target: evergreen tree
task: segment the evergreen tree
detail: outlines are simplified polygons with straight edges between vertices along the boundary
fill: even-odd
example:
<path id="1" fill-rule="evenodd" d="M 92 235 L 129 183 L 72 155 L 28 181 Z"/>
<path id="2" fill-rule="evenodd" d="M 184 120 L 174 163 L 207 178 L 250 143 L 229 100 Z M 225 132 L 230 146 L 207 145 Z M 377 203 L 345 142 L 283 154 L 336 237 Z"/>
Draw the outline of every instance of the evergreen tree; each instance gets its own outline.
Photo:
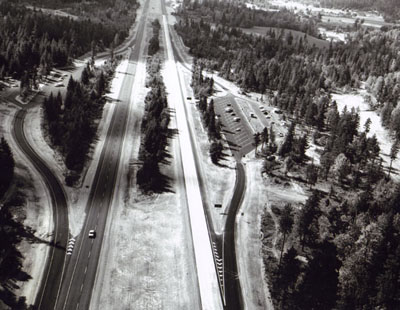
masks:
<path id="1" fill-rule="evenodd" d="M 9 146 L 6 140 L 5 140 L 3 136 L 0 141 L 0 172 L 1 170 L 0 177 L 0 198 L 6 192 L 8 188 L 11 183 L 14 173 L 14 167 L 15 165 L 13 155 Z"/>
<path id="2" fill-rule="evenodd" d="M 279 227 L 280 231 L 283 235 L 283 238 L 281 252 L 280 257 L 279 264 L 281 264 L 282 257 L 284 249 L 286 238 L 288 234 L 292 231 L 293 223 L 294 223 L 293 214 L 292 215 L 293 211 L 291 204 L 287 203 L 289 204 L 285 204 L 284 209 L 283 207 L 282 213 L 279 220 Z"/>
<path id="3" fill-rule="evenodd" d="M 279 151 L 279 155 L 283 157 L 287 156 L 292 150 L 293 146 L 294 137 L 294 133 L 296 124 L 293 121 L 290 126 L 284 141 Z"/>
<path id="4" fill-rule="evenodd" d="M 307 182 L 309 183 L 310 187 L 310 189 L 314 186 L 317 181 L 318 177 L 318 170 L 317 165 L 316 167 L 313 163 L 309 165 L 308 165 L 306 170 Z"/>
<path id="5" fill-rule="evenodd" d="M 87 66 L 85 66 L 82 72 L 81 77 L 81 81 L 84 85 L 88 85 L 89 81 L 89 74 Z"/>
<path id="6" fill-rule="evenodd" d="M 257 155 L 258 148 L 257 150 L 259 143 L 260 145 L 261 139 L 261 134 L 258 132 L 254 134 L 253 137 L 253 144 L 255 147 L 255 152 Z"/>
<path id="7" fill-rule="evenodd" d="M 337 251 L 335 245 L 328 241 L 323 241 L 313 253 L 313 257 L 307 266 L 303 280 L 299 287 L 299 291 L 296 293 L 297 297 L 299 308 L 304 309 L 334 309 L 336 302 L 338 287 L 338 270 L 340 266 L 340 262 L 337 258 Z"/>
<path id="8" fill-rule="evenodd" d="M 320 198 L 317 191 L 313 191 L 311 196 L 307 200 L 304 207 L 302 208 L 298 218 L 298 226 L 300 241 L 303 249 L 305 244 L 309 242 L 307 241 L 314 240 L 315 242 L 315 235 L 317 230 L 314 226 L 318 224 L 315 221 L 320 214 L 319 205 Z"/>
<path id="9" fill-rule="evenodd" d="M 261 132 L 261 136 L 262 150 L 265 150 L 265 146 L 268 145 L 269 139 L 269 135 L 267 127 L 264 127 L 263 131 Z"/>
<path id="10" fill-rule="evenodd" d="M 397 155 L 399 151 L 399 140 L 397 140 L 393 142 L 390 153 L 390 164 L 389 168 L 388 177 L 389 179 L 391 172 L 392 168 L 392 164 L 393 162 L 397 157 Z"/>

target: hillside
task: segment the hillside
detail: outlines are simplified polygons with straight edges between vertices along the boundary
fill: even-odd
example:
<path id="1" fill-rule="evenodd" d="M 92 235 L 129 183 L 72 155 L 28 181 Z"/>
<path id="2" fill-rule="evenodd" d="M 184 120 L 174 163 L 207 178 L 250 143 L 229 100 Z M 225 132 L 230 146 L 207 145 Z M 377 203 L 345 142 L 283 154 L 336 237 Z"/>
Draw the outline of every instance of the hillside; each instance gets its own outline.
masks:
<path id="1" fill-rule="evenodd" d="M 383 14 L 386 21 L 399 21 L 400 17 L 400 0 L 321 0 L 319 4 L 323 7 L 346 8 L 350 9 L 365 10 L 377 10 Z"/>

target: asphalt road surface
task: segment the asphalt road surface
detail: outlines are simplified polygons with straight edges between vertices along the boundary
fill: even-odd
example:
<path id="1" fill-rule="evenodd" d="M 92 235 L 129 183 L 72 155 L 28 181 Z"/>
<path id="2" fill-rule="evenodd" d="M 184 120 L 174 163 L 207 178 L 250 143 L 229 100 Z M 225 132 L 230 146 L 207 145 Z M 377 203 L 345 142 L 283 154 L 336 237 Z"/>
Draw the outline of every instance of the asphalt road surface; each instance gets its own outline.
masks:
<path id="1" fill-rule="evenodd" d="M 13 126 L 13 135 L 20 148 L 30 160 L 34 166 L 42 176 L 51 195 L 52 211 L 54 215 L 54 234 L 51 240 L 49 253 L 40 287 L 36 298 L 35 305 L 35 309 L 54 309 L 54 306 L 60 286 L 65 258 L 65 252 L 68 236 L 68 216 L 66 196 L 59 181 L 54 175 L 50 169 L 28 143 L 24 133 L 24 121 L 26 113 L 26 109 L 20 109 L 16 115 Z"/>
<path id="2" fill-rule="evenodd" d="M 236 170 L 237 174 L 234 194 L 228 211 L 228 215 L 223 237 L 216 234 L 212 224 L 212 218 L 209 210 L 210 206 L 203 202 L 204 210 L 206 217 L 214 257 L 215 269 L 219 283 L 221 296 L 222 301 L 225 309 L 235 310 L 239 309 L 243 309 L 243 305 L 239 279 L 237 272 L 237 265 L 235 252 L 234 231 L 234 225 L 237 211 L 243 198 L 245 183 L 245 174 L 244 169 L 240 161 L 241 156 L 252 150 L 253 146 L 243 140 L 244 144 L 241 149 L 235 150 L 233 152 L 238 161 Z M 172 39 L 174 56 L 186 67 L 184 60 L 185 51 L 179 48 L 178 39 L 176 34 L 172 27 L 169 27 Z M 205 197 L 204 189 L 201 171 L 199 167 L 199 160 L 195 151 L 194 153 L 195 163 L 201 191 L 203 197 Z M 194 135 L 188 123 L 190 133 L 190 137 L 193 146 Z M 165 3 L 162 6 L 164 15 L 166 14 Z M 251 130 L 244 126 L 244 131 Z M 235 102 L 234 109 L 238 109 Z M 228 96 L 234 100 L 232 95 Z"/>
<path id="3" fill-rule="evenodd" d="M 113 196 L 120 158 L 120 154 L 124 137 L 133 82 L 143 37 L 145 23 L 147 16 L 148 0 L 145 5 L 136 36 L 135 40 L 136 44 L 132 47 L 127 73 L 122 85 L 118 101 L 115 108 L 96 172 L 87 205 L 87 216 L 81 233 L 76 239 L 76 243 L 72 255 L 67 257 L 65 276 L 62 282 L 62 288 L 56 305 L 56 309 L 87 309 L 89 308 L 92 291 L 96 275 L 97 267 L 101 268 L 98 263 L 104 232 L 108 212 Z M 96 238 L 88 238 L 89 230 L 96 230 Z"/>

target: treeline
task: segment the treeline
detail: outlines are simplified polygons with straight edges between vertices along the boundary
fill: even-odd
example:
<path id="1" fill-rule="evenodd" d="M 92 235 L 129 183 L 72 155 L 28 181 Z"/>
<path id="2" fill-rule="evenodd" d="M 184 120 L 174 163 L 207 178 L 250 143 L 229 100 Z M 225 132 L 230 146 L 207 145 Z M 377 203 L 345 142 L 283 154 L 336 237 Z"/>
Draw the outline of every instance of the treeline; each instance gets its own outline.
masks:
<path id="1" fill-rule="evenodd" d="M 0 299 L 0 305 L 6 305 L 8 309 L 28 309 L 26 302 L 26 298 L 23 296 L 21 297 L 15 292 L 20 288 L 18 282 L 25 282 L 30 280 L 32 277 L 23 270 L 23 255 L 20 251 L 20 242 L 24 239 L 31 243 L 44 242 L 34 236 L 31 228 L 23 226 L 19 209 L 26 203 L 24 195 L 17 187 L 14 193 L 6 200 L 2 206 L 0 214 Z"/>
<path id="2" fill-rule="evenodd" d="M 349 42 L 341 44 L 335 44 L 331 43 L 327 49 L 320 49 L 310 46 L 305 38 L 301 38 L 296 42 L 291 43 L 272 32 L 264 37 L 247 35 L 237 29 L 217 25 L 212 28 L 210 24 L 183 17 L 177 25 L 176 29 L 194 56 L 202 59 L 208 69 L 217 70 L 219 74 L 225 78 L 235 82 L 244 89 L 264 93 L 277 90 L 272 103 L 285 110 L 298 119 L 305 118 L 320 110 L 320 98 L 336 88 L 348 88 L 359 87 L 365 80 L 367 88 L 376 97 L 378 108 L 386 105 L 390 112 L 397 106 L 397 99 L 400 93 L 399 83 L 400 79 L 400 56 L 397 51 L 400 47 L 400 42 L 398 38 L 400 30 L 394 29 L 387 31 L 364 29 L 360 29 L 351 36 Z M 391 124 L 391 117 L 387 117 L 384 122 L 386 126 L 395 129 Z M 314 117 L 307 117 L 307 124 L 314 125 Z"/>
<path id="3" fill-rule="evenodd" d="M 223 2 L 214 0 L 198 1 L 194 1 L 184 0 L 181 11 L 178 11 L 178 15 L 187 16 L 191 18 L 198 19 L 203 22 L 221 25 L 230 27 L 245 28 L 251 28 L 255 26 L 274 27 L 301 31 L 313 36 L 318 36 L 318 31 L 315 20 L 302 18 L 290 11 L 285 9 L 278 11 L 272 11 L 258 10 L 249 8 L 244 4 L 232 2 Z"/>
<path id="4" fill-rule="evenodd" d="M 374 189 L 356 195 L 347 193 L 349 200 L 335 193 L 325 194 L 315 190 L 302 208 L 293 207 L 289 204 L 279 211 L 273 207 L 279 218 L 279 228 L 282 235 L 282 251 L 286 240 L 290 240 L 290 246 L 279 259 L 271 255 L 264 259 L 268 269 L 271 293 L 276 309 L 397 309 L 400 293 L 397 282 L 400 277 L 399 262 L 397 258 L 400 252 L 399 219 L 400 188 L 389 181 L 381 180 Z M 269 218 L 263 217 L 263 224 L 267 223 Z"/>
<path id="5" fill-rule="evenodd" d="M 214 82 L 213 78 L 203 76 L 203 70 L 204 66 L 201 61 L 195 59 L 192 68 L 192 77 L 191 86 L 194 91 L 195 96 L 199 99 L 198 107 L 201 114 L 202 123 L 207 130 L 208 137 L 211 142 L 209 152 L 211 159 L 214 164 L 217 164 L 222 157 L 223 153 L 223 146 L 221 138 L 221 122 L 215 113 L 214 104 L 214 100 L 212 99 L 208 102 L 207 97 L 212 95 L 214 90 Z"/>
<path id="6" fill-rule="evenodd" d="M 77 57 L 89 51 L 95 46 L 104 48 L 123 40 L 128 34 L 128 26 L 121 28 L 115 21 L 111 24 L 95 23 L 88 19 L 82 20 L 74 20 L 70 18 L 59 17 L 28 9 L 21 5 L 17 5 L 9 1 L 1 1 L 0 6 L 0 78 L 10 75 L 16 78 L 20 78 L 25 74 L 33 78 L 37 75 L 47 75 L 53 66 L 64 66 L 73 58 Z"/>
<path id="7" fill-rule="evenodd" d="M 168 160 L 171 156 L 168 152 L 169 139 L 174 135 L 173 131 L 168 128 L 170 121 L 170 111 L 168 107 L 167 96 L 164 83 L 160 74 L 161 64 L 160 58 L 156 54 L 159 49 L 159 45 L 157 51 L 153 49 L 153 55 L 148 63 L 148 69 L 149 77 L 146 86 L 151 88 L 145 99 L 145 114 L 142 120 L 141 129 L 142 133 L 141 144 L 139 152 L 139 158 L 143 163 L 136 175 L 136 181 L 143 192 L 147 193 L 154 192 L 158 193 L 168 190 L 168 177 L 163 174 L 160 169 L 162 164 L 169 164 Z M 153 23 L 153 37 L 150 41 L 159 43 L 159 39 L 160 25 L 157 19 Z"/>
<path id="8" fill-rule="evenodd" d="M 57 9 L 64 6 L 68 6 L 72 4 L 78 4 L 82 3 L 82 0 L 30 0 L 29 2 L 31 5 L 38 6 L 43 7 L 41 6 Z M 91 3 L 96 3 L 96 5 L 105 6 L 112 6 L 116 5 L 120 2 L 124 2 L 132 4 L 136 4 L 136 0 L 92 0 Z M 18 3 L 22 3 L 22 4 L 27 2 L 26 0 L 4 0 L 7 1 L 12 1 Z"/>
<path id="9" fill-rule="evenodd" d="M 311 188 L 317 183 L 318 179 L 330 185 L 329 193 L 315 189 L 303 207 L 287 204 L 279 208 L 275 205 L 272 210 L 278 218 L 280 237 L 278 244 L 281 252 L 279 258 L 267 252 L 264 261 L 268 275 L 272 298 L 277 309 L 395 309 L 400 295 L 397 282 L 400 277 L 399 263 L 394 259 L 400 252 L 400 238 L 398 232 L 398 220 L 400 216 L 400 188 L 385 176 L 378 142 L 375 136 L 368 137 L 371 121 L 367 120 L 362 130 L 358 113 L 354 110 L 339 113 L 335 102 L 326 101 L 326 119 L 325 124 L 328 135 L 317 132 L 313 137 L 315 143 L 324 146 L 319 165 L 307 164 L 303 161 L 298 162 L 297 171 L 290 171 L 297 181 L 309 182 Z M 293 169 L 290 160 L 295 162 L 299 154 L 304 154 L 304 147 L 299 147 L 302 136 L 296 138 L 294 122 L 290 127 L 278 154 L 285 162 L 285 170 Z M 266 158 L 264 168 L 265 172 L 272 174 L 274 160 Z M 264 214 L 262 227 L 266 228 L 271 221 L 270 215 Z"/>
<path id="10" fill-rule="evenodd" d="M 15 165 L 13 155 L 9 146 L 6 140 L 5 140 L 3 136 L 0 141 L 0 172 L 1 170 L 0 177 L 0 199 L 2 198 L 5 192 L 6 192 L 10 185 L 14 175 L 14 167 Z"/>
<path id="11" fill-rule="evenodd" d="M 400 17 L 400 4 L 398 0 L 322 0 L 318 3 L 320 3 L 321 7 L 331 7 L 343 9 L 353 9 L 366 11 L 371 10 L 377 10 L 384 15 L 386 21 L 391 21 L 396 22 Z"/>
<path id="12" fill-rule="evenodd" d="M 155 19 L 152 23 L 153 35 L 151 39 L 150 40 L 148 50 L 148 54 L 151 56 L 155 54 L 159 51 L 160 47 L 159 40 L 159 35 L 161 27 L 161 26 L 158 19 Z"/>
<path id="13" fill-rule="evenodd" d="M 166 96 L 165 87 L 163 82 L 161 76 L 158 74 L 152 77 L 150 84 L 151 89 L 147 95 L 145 101 L 145 115 L 142 121 L 141 130 L 142 128 L 142 141 L 140 150 L 139 159 L 143 161 L 143 166 L 137 171 L 137 183 L 144 192 L 163 192 L 166 188 L 166 177 L 160 172 L 160 164 L 167 164 L 170 156 L 167 151 L 168 143 L 171 133 L 168 127 L 170 120 L 170 113 Z"/>
<path id="14" fill-rule="evenodd" d="M 45 122 L 52 144 L 59 148 L 60 152 L 64 155 L 66 167 L 72 172 L 66 177 L 67 185 L 71 185 L 79 178 L 79 174 L 83 169 L 87 154 L 97 130 L 97 120 L 101 118 L 104 101 L 103 95 L 106 90 L 108 78 L 113 73 L 110 71 L 106 72 L 107 78 L 102 70 L 97 71 L 91 70 L 88 65 L 83 71 L 82 76 L 82 82 L 76 81 L 71 77 L 68 84 L 65 99 L 63 100 L 59 92 L 56 97 L 52 94 L 43 100 Z"/>

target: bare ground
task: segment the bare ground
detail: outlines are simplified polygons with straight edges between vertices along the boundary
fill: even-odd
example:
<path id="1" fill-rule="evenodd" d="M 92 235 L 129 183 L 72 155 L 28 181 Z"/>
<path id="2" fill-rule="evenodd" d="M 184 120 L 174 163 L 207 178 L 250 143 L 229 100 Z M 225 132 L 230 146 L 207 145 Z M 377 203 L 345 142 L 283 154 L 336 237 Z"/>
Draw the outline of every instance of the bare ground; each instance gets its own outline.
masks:
<path id="1" fill-rule="evenodd" d="M 124 142 L 116 194 L 107 224 L 99 266 L 103 266 L 98 271 L 90 309 L 199 309 L 198 288 L 188 215 L 185 205 L 186 199 L 179 156 L 179 144 L 177 138 L 172 139 L 169 150 L 172 156 L 171 165 L 162 167 L 162 172 L 171 178 L 171 192 L 146 196 L 137 189 L 135 175 L 138 168 L 138 155 L 140 143 L 140 126 L 144 111 L 144 99 L 148 90 L 144 87 L 146 72 L 144 57 L 141 57 L 135 77 L 131 99 L 131 107 L 126 138 Z M 147 41 L 150 37 L 150 22 L 161 14 L 160 1 L 150 1 L 148 23 Z M 170 128 L 177 128 L 173 117 L 172 118 Z"/>

